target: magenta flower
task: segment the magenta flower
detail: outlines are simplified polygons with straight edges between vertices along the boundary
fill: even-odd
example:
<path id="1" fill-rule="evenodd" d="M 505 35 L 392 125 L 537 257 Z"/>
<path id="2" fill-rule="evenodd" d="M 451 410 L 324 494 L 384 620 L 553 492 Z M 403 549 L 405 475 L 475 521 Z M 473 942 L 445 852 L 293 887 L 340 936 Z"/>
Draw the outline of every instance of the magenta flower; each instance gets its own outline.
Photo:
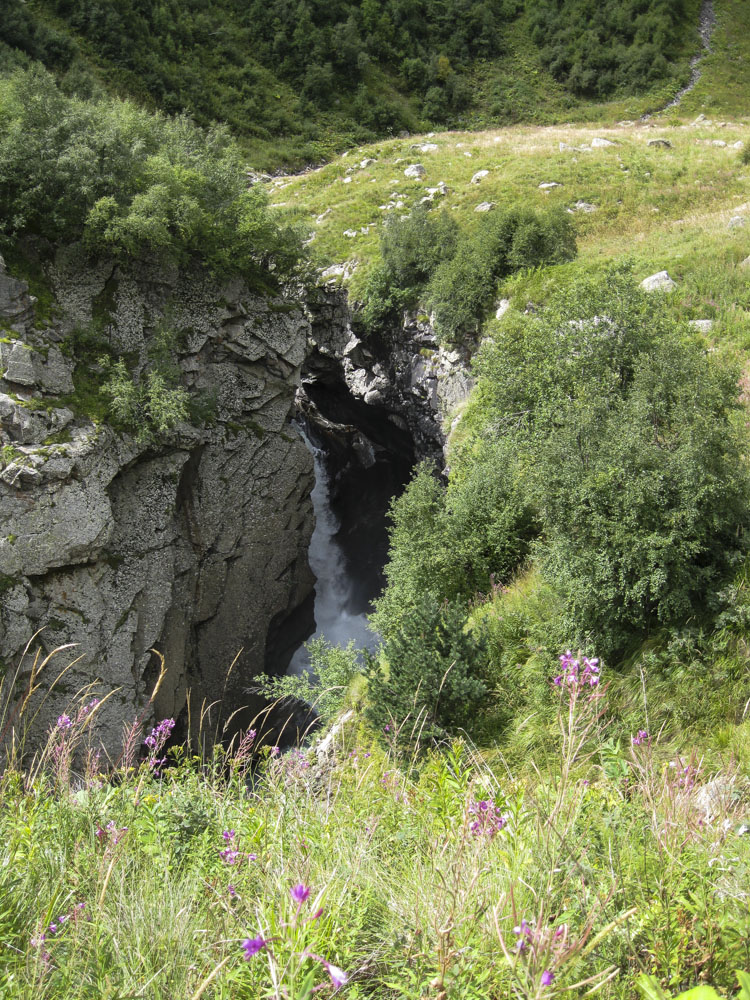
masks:
<path id="1" fill-rule="evenodd" d="M 70 729 L 73 724 L 71 719 L 66 713 L 57 718 L 57 727 L 61 729 Z"/>
<path id="2" fill-rule="evenodd" d="M 300 905 L 307 900 L 310 895 L 311 889 L 300 883 L 292 887 L 290 891 L 293 899 L 296 902 Z"/>
<path id="3" fill-rule="evenodd" d="M 277 746 L 272 746 L 270 752 L 270 757 L 274 757 L 278 756 L 280 752 L 280 748 Z"/>
<path id="4" fill-rule="evenodd" d="M 639 730 L 636 736 L 632 737 L 631 741 L 634 746 L 639 746 L 643 744 L 649 742 L 649 733 L 645 730 Z"/>
<path id="5" fill-rule="evenodd" d="M 326 962 L 325 965 L 327 971 L 335 988 L 339 988 L 348 982 L 348 976 L 346 972 L 331 963 Z"/>
<path id="6" fill-rule="evenodd" d="M 224 840 L 228 843 L 232 841 L 235 837 L 235 829 L 230 829 L 232 830 L 227 830 L 223 831 L 222 836 Z"/>
<path id="7" fill-rule="evenodd" d="M 553 982 L 555 977 L 553 973 L 549 970 L 545 970 L 542 974 L 541 979 L 541 986 L 546 987 L 551 986 Z"/>
<path id="8" fill-rule="evenodd" d="M 267 942 L 260 936 L 257 937 L 245 939 L 242 944 L 245 955 L 245 959 L 249 960 L 258 953 L 265 947 Z"/>

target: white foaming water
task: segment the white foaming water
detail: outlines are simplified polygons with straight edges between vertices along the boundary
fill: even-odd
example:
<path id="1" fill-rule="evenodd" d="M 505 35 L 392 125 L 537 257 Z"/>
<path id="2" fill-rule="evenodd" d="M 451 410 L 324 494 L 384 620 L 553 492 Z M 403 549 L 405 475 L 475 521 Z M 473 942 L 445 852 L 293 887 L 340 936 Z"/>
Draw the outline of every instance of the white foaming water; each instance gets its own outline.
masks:
<path id="1" fill-rule="evenodd" d="M 365 612 L 351 613 L 353 590 L 352 581 L 347 571 L 344 554 L 335 537 L 339 526 L 330 504 L 330 484 L 323 460 L 323 451 L 312 443 L 301 427 L 300 432 L 313 455 L 315 482 L 311 495 L 316 521 L 309 549 L 309 563 L 316 578 L 314 608 L 316 630 L 312 638 L 324 638 L 330 643 L 343 646 L 353 639 L 358 649 L 374 649 L 377 638 L 368 627 Z M 299 675 L 310 668 L 310 656 L 302 645 L 293 655 L 287 673 Z"/>

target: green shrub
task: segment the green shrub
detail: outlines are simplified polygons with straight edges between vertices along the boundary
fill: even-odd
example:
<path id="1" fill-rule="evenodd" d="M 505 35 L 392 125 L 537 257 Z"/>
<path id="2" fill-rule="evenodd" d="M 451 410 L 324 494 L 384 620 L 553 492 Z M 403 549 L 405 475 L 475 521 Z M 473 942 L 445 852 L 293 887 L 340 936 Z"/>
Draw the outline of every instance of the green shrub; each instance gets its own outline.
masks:
<path id="1" fill-rule="evenodd" d="M 462 727 L 475 732 L 483 710 L 487 707 L 487 663 L 484 635 L 466 630 L 466 605 L 459 601 L 441 603 L 427 591 L 404 614 L 399 628 L 386 640 L 378 658 L 370 660 L 367 671 L 368 687 L 368 720 L 379 730 L 398 730 L 406 740 L 443 738 L 447 731 Z"/>
<path id="2" fill-rule="evenodd" d="M 542 526 L 543 540 L 536 550 L 547 575 L 565 591 L 581 639 L 588 632 L 602 651 L 620 651 L 627 640 L 657 627 L 674 626 L 693 617 L 709 621 L 719 608 L 717 595 L 745 549 L 748 520 L 748 475 L 741 432 L 734 416 L 737 406 L 737 371 L 708 354 L 690 330 L 675 320 L 665 300 L 640 291 L 626 275 L 612 272 L 601 281 L 585 282 L 560 295 L 547 311 L 506 328 L 478 362 L 479 387 L 475 404 L 485 433 L 512 439 L 517 461 L 527 470 L 525 481 Z"/>
<path id="3" fill-rule="evenodd" d="M 435 315 L 436 328 L 441 338 L 450 341 L 458 341 L 477 331 L 484 314 L 493 301 L 499 280 L 520 269 L 572 260 L 576 252 L 575 231 L 569 216 L 560 210 L 537 213 L 531 210 L 512 209 L 505 212 L 494 212 L 487 215 L 475 231 L 463 235 L 453 256 L 447 259 L 435 270 L 427 291 L 428 302 Z"/>
<path id="4" fill-rule="evenodd" d="M 66 97 L 48 74 L 37 68 L 0 80 L 0 243 L 10 243 L 23 234 L 39 234 L 55 245 L 83 239 L 91 252 L 111 255 L 154 255 L 171 260 L 199 259 L 221 274 L 239 274 L 259 289 L 275 289 L 294 272 L 303 256 L 299 233 L 279 223 L 267 208 L 267 195 L 257 186 L 248 190 L 244 160 L 225 128 L 213 128 L 205 133 L 184 117 L 172 119 L 142 111 L 124 100 L 89 101 Z"/>
<path id="5" fill-rule="evenodd" d="M 457 240 L 458 226 L 447 212 L 430 213 L 422 206 L 403 219 L 394 215 L 387 219 L 383 226 L 380 237 L 381 260 L 370 276 L 364 295 L 363 322 L 371 329 L 382 327 L 386 321 L 395 319 L 403 309 L 415 306 L 421 291 L 440 262 L 454 253 Z"/>

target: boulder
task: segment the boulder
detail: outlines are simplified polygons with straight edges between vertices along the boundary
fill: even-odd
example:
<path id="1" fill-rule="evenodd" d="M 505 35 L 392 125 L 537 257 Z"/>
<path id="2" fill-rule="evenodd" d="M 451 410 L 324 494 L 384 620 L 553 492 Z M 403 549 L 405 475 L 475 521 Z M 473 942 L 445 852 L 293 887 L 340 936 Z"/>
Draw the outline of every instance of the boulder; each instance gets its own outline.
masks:
<path id="1" fill-rule="evenodd" d="M 745 216 L 741 215 L 736 215 L 729 219 L 728 227 L 731 229 L 741 228 L 745 226 L 746 222 Z"/>
<path id="2" fill-rule="evenodd" d="M 727 145 L 726 141 L 720 140 L 713 140 L 711 144 L 715 147 L 726 147 Z"/>
<path id="3" fill-rule="evenodd" d="M 559 182 L 544 182 L 539 184 L 538 189 L 548 191 L 562 186 Z"/>
<path id="4" fill-rule="evenodd" d="M 667 271 L 665 270 L 656 273 L 644 279 L 641 283 L 641 288 L 649 292 L 656 291 L 671 292 L 676 289 L 677 285 L 670 277 Z"/>
<path id="5" fill-rule="evenodd" d="M 490 211 L 495 207 L 495 203 L 491 202 L 482 202 L 475 207 L 474 211 L 478 213 L 485 213 Z"/>
<path id="6" fill-rule="evenodd" d="M 423 153 L 431 153 L 437 151 L 439 147 L 436 143 L 427 142 L 426 143 L 418 144 L 413 145 L 411 148 Z"/>
<path id="7" fill-rule="evenodd" d="M 470 183 L 477 185 L 481 182 L 483 178 L 489 175 L 489 171 L 485 169 L 478 171 L 472 176 Z"/>
<path id="8" fill-rule="evenodd" d="M 417 179 L 424 177 L 426 175 L 426 171 L 423 165 L 419 163 L 409 165 L 404 171 L 404 175 L 408 178 Z"/>
<path id="9" fill-rule="evenodd" d="M 598 211 L 596 205 L 580 200 L 575 203 L 575 205 L 568 211 L 573 212 L 582 212 L 588 214 Z"/>
<path id="10" fill-rule="evenodd" d="M 510 299 L 503 299 L 498 302 L 495 315 L 496 319 L 501 319 L 510 308 Z"/>
<path id="11" fill-rule="evenodd" d="M 618 144 L 614 142 L 600 137 L 596 137 L 592 139 L 591 146 L 594 148 L 601 148 L 612 147 Z"/>
<path id="12" fill-rule="evenodd" d="M 706 333 L 710 332 L 714 325 L 714 321 L 710 319 L 701 319 L 697 320 L 690 320 L 689 325 L 695 329 L 702 333 Z"/>
<path id="13" fill-rule="evenodd" d="M 365 169 L 377 163 L 377 160 L 373 158 L 366 158 L 361 161 L 359 165 L 361 169 Z"/>
<path id="14" fill-rule="evenodd" d="M 29 386 L 35 386 L 37 382 L 32 348 L 20 341 L 15 340 L 8 342 L 0 342 L 0 375 L 7 381 L 16 385 Z"/>

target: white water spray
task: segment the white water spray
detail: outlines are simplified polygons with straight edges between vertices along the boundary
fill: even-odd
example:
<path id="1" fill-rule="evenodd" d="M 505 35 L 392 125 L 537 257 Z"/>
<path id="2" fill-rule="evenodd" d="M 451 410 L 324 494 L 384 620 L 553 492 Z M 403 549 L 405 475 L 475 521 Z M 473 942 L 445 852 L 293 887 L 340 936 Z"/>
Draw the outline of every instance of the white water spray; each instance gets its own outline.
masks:
<path id="1" fill-rule="evenodd" d="M 339 526 L 330 504 L 330 485 L 323 458 L 323 451 L 312 442 L 302 428 L 302 435 L 313 456 L 315 483 L 311 495 L 316 521 L 309 549 L 309 563 L 316 578 L 314 608 L 316 628 L 313 638 L 324 638 L 332 644 L 341 645 L 354 640 L 357 648 L 374 649 L 376 638 L 368 627 L 366 613 L 352 613 L 353 595 L 353 582 L 347 571 L 345 556 L 335 537 Z M 300 674 L 309 668 L 310 660 L 307 650 L 302 646 L 294 653 L 288 669 L 288 674 Z"/>

